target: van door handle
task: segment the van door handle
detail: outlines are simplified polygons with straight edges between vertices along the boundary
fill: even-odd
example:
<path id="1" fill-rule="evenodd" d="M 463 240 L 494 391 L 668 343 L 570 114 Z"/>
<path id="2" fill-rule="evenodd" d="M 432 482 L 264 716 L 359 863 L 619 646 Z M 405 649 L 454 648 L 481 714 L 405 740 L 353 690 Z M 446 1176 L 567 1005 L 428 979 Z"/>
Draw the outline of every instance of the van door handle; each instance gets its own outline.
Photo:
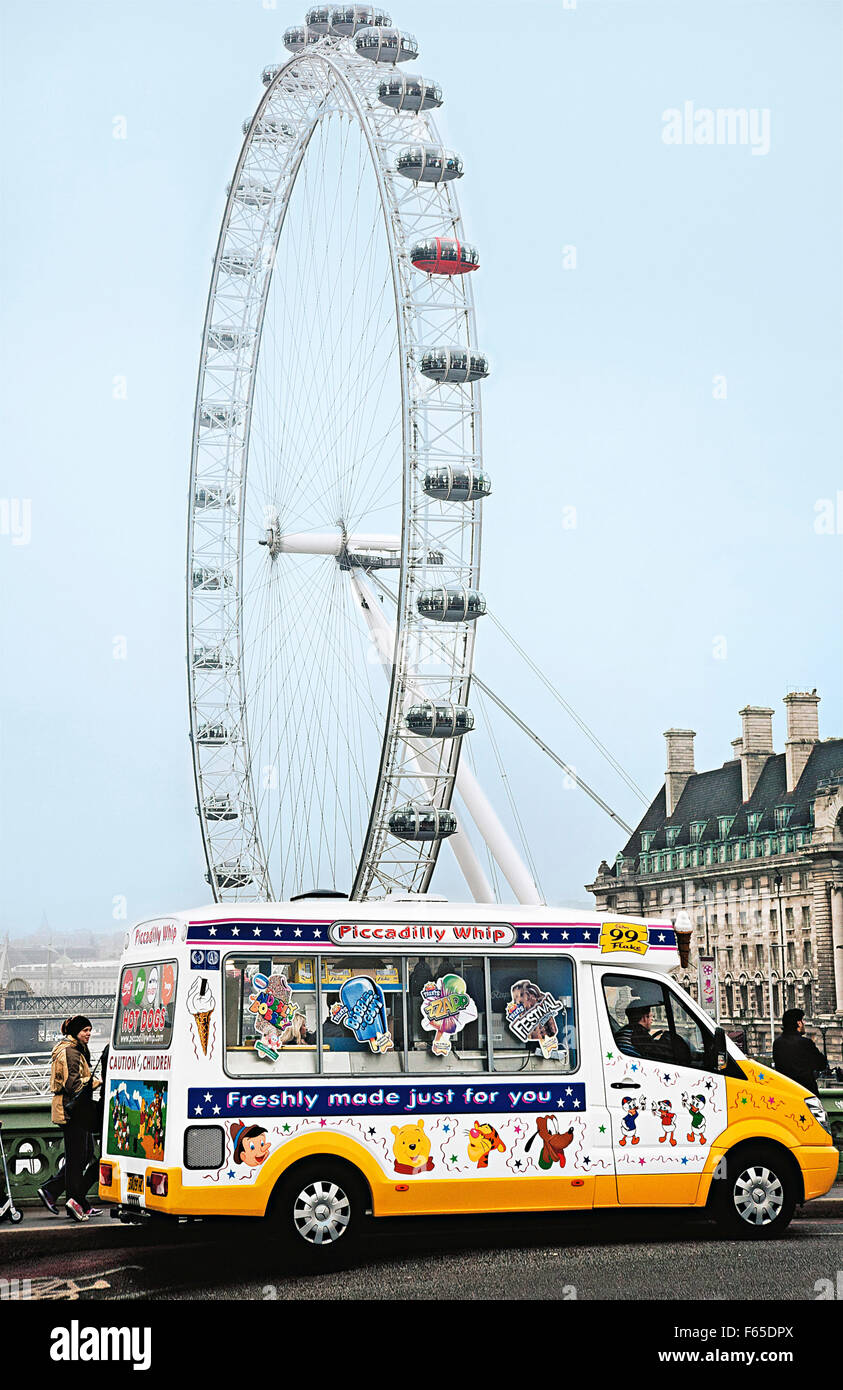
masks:
<path id="1" fill-rule="evenodd" d="M 625 1090 L 640 1089 L 640 1083 L 628 1082 L 618 1082 L 614 1083 L 610 1083 L 612 1089 L 623 1089 Z"/>

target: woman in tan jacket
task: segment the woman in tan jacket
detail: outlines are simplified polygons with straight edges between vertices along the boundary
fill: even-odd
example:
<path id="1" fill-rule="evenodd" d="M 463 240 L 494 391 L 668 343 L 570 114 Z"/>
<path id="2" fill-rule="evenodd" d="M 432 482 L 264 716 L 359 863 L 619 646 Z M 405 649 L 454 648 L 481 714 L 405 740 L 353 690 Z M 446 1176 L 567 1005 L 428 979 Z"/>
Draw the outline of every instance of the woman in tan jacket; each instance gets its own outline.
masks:
<path id="1" fill-rule="evenodd" d="M 89 1125 L 88 1107 L 71 1103 L 89 1082 L 92 1076 L 88 1046 L 92 1028 L 91 1021 L 78 1014 L 64 1021 L 61 1029 L 63 1036 L 53 1050 L 51 1062 L 52 1120 L 63 1128 L 65 1155 L 65 1168 L 39 1190 L 39 1196 L 46 1207 L 55 1214 L 59 1212 L 58 1199 L 64 1187 L 67 1193 L 66 1215 L 80 1221 L 101 1213 L 101 1209 L 90 1206 L 86 1194 L 98 1175 L 98 1164 L 94 1154 Z M 92 1090 L 100 1086 L 102 1082 L 98 1078 L 93 1081 Z"/>

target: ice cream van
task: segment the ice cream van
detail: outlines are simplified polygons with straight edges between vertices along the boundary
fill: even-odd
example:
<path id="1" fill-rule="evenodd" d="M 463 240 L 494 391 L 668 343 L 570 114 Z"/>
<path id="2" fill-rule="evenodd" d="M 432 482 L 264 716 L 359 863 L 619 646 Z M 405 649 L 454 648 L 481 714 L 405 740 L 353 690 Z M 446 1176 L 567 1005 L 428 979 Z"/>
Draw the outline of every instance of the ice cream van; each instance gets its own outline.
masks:
<path id="1" fill-rule="evenodd" d="M 357 902 L 320 894 L 286 903 L 226 904 L 141 922 L 127 932 L 107 1073 L 99 1194 L 124 1218 L 237 1216 L 268 1221 L 289 1254 L 319 1268 L 350 1249 L 370 1216 L 632 1208 L 705 1208 L 732 1237 L 769 1238 L 785 1230 L 797 1205 L 827 1192 L 836 1175 L 837 1157 L 822 1104 L 796 1083 L 742 1054 L 670 975 L 681 961 L 672 924 L 549 908 L 454 904 L 424 896 Z"/>

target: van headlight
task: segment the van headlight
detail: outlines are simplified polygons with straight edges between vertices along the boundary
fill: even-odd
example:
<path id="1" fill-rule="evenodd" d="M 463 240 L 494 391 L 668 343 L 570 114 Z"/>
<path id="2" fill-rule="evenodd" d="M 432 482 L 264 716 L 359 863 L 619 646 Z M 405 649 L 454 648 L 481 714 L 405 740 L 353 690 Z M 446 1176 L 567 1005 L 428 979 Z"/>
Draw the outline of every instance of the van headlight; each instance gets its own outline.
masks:
<path id="1" fill-rule="evenodd" d="M 804 1098 L 803 1103 L 815 1119 L 826 1131 L 830 1135 L 831 1131 L 824 1108 L 821 1102 L 817 1097 L 811 1095 Z"/>

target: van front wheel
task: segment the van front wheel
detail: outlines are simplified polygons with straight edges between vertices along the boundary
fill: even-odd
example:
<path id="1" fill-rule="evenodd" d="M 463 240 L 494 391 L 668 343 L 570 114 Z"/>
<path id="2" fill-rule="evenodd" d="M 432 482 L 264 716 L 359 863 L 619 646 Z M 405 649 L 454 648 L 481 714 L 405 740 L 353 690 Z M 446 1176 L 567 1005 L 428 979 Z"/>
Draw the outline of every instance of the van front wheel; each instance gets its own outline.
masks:
<path id="1" fill-rule="evenodd" d="M 311 1160 L 296 1167 L 283 1181 L 272 1213 L 283 1229 L 287 1246 L 296 1265 L 312 1270 L 335 1268 L 347 1262 L 356 1251 L 365 1212 L 363 1185 L 350 1167 L 330 1161 Z"/>
<path id="2" fill-rule="evenodd" d="M 791 1221 L 796 1205 L 795 1181 L 787 1158 L 779 1151 L 771 1147 L 760 1145 L 728 1158 L 726 1179 L 723 1183 L 715 1209 L 718 1222 L 724 1233 L 734 1238 L 757 1239 L 772 1239 L 782 1234 Z"/>

